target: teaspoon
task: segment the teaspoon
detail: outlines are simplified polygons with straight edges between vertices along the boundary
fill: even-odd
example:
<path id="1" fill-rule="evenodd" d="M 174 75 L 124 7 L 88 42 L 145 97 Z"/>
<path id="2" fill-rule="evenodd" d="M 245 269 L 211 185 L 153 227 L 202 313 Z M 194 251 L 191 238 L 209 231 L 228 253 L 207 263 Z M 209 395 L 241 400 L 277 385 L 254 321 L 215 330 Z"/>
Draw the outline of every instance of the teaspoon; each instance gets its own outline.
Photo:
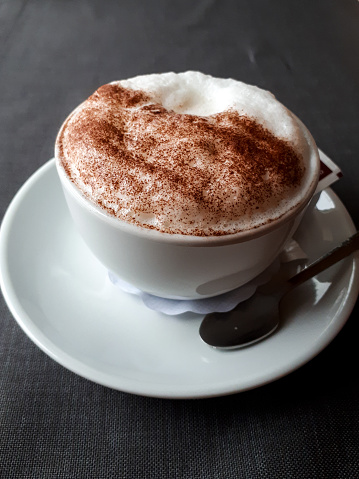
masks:
<path id="1" fill-rule="evenodd" d="M 214 347 L 224 349 L 234 349 L 248 346 L 266 338 L 277 329 L 280 319 L 280 304 L 285 295 L 295 287 L 303 283 L 359 249 L 359 231 L 357 233 L 301 271 L 288 279 L 276 282 L 274 291 L 267 288 L 259 288 L 252 297 L 236 306 L 233 310 L 223 313 L 211 313 L 206 315 L 200 326 L 199 333 L 204 342 Z"/>

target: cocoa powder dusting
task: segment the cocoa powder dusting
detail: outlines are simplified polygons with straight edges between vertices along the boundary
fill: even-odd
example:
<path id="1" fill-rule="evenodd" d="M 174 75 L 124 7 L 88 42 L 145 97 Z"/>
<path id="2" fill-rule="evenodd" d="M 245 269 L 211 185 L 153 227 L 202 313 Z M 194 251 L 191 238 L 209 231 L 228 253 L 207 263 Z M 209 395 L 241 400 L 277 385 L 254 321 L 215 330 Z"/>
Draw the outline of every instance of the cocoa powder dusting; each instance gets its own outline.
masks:
<path id="1" fill-rule="evenodd" d="M 128 221 L 165 232 L 206 236 L 228 234 L 228 227 L 220 227 L 231 223 L 240 215 L 247 215 L 250 221 L 254 214 L 263 213 L 270 203 L 275 208 L 290 191 L 300 187 L 304 172 L 303 161 L 289 143 L 275 136 L 255 121 L 232 110 L 205 117 L 167 111 L 162 105 L 153 103 L 149 95 L 141 91 L 126 89 L 116 84 L 109 84 L 98 89 L 69 119 L 58 139 L 58 149 L 61 163 L 71 179 L 89 198 L 110 213 Z M 144 221 L 142 217 L 153 217 L 162 219 L 158 221 Z"/>

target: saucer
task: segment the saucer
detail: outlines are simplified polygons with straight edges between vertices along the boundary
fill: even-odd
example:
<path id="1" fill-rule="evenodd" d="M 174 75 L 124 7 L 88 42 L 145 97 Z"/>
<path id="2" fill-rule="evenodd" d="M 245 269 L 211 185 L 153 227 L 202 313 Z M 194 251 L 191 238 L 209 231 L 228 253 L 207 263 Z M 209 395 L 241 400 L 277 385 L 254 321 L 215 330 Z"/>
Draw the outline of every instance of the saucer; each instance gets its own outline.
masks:
<path id="1" fill-rule="evenodd" d="M 175 316 L 169 316 L 147 309 L 138 297 L 123 292 L 110 282 L 106 270 L 91 253 L 73 227 L 56 172 L 54 160 L 50 160 L 33 175 L 18 192 L 5 215 L 0 233 L 0 275 L 2 291 L 10 310 L 25 333 L 47 354 L 68 369 L 92 381 L 119 390 L 147 396 L 170 398 L 193 398 L 219 396 L 243 391 L 266 384 L 295 370 L 319 353 L 337 334 L 345 323 L 355 303 L 359 288 L 359 256 L 346 259 L 296 289 L 284 304 L 282 324 L 278 331 L 266 340 L 248 348 L 224 352 L 207 346 L 200 338 L 198 331 L 203 316 L 192 313 Z M 315 207 L 307 212 L 295 238 L 312 261 L 356 231 L 347 210 L 332 190 L 328 189 L 320 194 Z"/>

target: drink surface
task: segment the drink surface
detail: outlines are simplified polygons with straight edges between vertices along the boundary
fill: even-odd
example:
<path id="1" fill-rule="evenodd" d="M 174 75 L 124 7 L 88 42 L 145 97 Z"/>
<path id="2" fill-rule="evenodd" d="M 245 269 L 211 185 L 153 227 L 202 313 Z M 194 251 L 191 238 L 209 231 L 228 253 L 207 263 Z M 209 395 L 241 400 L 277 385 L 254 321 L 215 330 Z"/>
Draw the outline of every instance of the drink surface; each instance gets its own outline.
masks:
<path id="1" fill-rule="evenodd" d="M 312 179 L 308 141 L 294 116 L 268 92 L 231 79 L 218 79 L 196 72 L 188 72 L 180 74 L 172 73 L 142 76 L 102 86 L 70 115 L 61 129 L 56 142 L 56 158 L 69 178 L 85 196 L 110 214 L 128 222 L 167 233 L 202 236 L 217 236 L 250 230 L 279 218 L 298 204 L 306 193 Z"/>

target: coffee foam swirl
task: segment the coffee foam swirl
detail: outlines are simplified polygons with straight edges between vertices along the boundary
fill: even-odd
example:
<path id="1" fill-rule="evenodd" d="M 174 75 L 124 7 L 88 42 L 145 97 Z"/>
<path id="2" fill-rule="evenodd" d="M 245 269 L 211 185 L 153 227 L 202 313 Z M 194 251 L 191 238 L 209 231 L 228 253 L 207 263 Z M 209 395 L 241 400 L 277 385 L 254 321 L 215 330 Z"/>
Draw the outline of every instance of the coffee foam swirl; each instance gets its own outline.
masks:
<path id="1" fill-rule="evenodd" d="M 86 197 L 120 219 L 168 233 L 204 236 L 229 234 L 254 228 L 278 218 L 297 204 L 302 197 L 308 169 L 305 163 L 307 144 L 292 114 L 267 92 L 232 80 L 217 79 L 195 72 L 180 74 L 151 75 L 105 85 L 99 89 L 73 113 L 65 123 L 57 139 L 56 155 L 68 176 Z"/>

